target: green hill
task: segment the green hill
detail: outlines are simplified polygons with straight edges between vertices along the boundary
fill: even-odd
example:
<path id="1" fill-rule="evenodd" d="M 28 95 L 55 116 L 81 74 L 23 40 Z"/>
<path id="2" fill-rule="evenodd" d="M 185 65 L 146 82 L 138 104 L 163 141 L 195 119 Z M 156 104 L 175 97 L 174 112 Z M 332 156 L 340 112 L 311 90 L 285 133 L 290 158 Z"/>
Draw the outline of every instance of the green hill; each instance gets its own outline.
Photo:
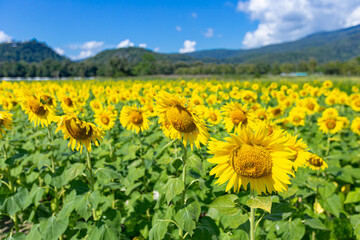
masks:
<path id="1" fill-rule="evenodd" d="M 193 57 L 182 54 L 163 54 L 154 52 L 143 48 L 133 47 L 127 47 L 129 48 L 124 48 L 105 50 L 90 58 L 84 60 L 84 62 L 91 63 L 106 63 L 111 59 L 115 57 L 126 58 L 128 62 L 132 63 L 136 63 L 140 62 L 144 54 L 150 54 L 154 56 L 156 60 L 161 61 L 165 61 L 176 62 L 183 61 L 187 62 L 196 61 L 197 59 Z"/>
<path id="2" fill-rule="evenodd" d="M 307 60 L 312 57 L 321 63 L 338 60 L 341 61 L 345 61 L 360 55 L 360 25 L 357 26 L 332 32 L 324 32 L 311 35 L 296 41 L 271 45 L 255 49 L 243 50 L 236 50 L 222 49 L 198 51 L 186 54 L 187 55 L 201 60 L 207 62 L 230 63 L 242 63 L 249 62 L 253 63 L 260 62 L 298 62 L 302 60 Z"/>
<path id="3" fill-rule="evenodd" d="M 64 57 L 58 54 L 44 43 L 39 42 L 36 40 L 30 40 L 32 41 L 22 42 L 0 43 L 0 62 L 17 62 L 21 61 L 30 62 L 40 62 L 49 59 L 60 61 L 68 60 Z"/>

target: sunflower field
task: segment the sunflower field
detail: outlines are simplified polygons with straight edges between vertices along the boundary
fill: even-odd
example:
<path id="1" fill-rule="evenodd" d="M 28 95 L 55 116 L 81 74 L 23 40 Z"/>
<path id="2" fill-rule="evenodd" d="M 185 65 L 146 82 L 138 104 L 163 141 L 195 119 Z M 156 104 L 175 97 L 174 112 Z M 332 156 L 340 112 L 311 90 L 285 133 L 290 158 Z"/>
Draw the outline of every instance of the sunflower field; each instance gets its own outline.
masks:
<path id="1" fill-rule="evenodd" d="M 0 239 L 52 240 L 61 239 L 131 239 L 135 240 L 186 239 L 204 240 L 269 239 L 360 239 L 360 81 L 318 80 L 301 81 L 259 80 L 246 81 L 205 79 L 184 80 L 180 79 L 114 80 L 24 82 L 0 81 Z"/>

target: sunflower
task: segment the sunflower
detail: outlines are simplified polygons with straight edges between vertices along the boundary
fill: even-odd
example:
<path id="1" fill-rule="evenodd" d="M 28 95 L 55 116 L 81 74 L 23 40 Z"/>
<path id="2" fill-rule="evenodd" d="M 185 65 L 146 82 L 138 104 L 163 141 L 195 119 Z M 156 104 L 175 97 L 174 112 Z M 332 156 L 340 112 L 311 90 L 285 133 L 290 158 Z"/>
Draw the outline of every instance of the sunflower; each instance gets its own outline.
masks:
<path id="1" fill-rule="evenodd" d="M 288 115 L 287 119 L 292 125 L 297 126 L 303 126 L 305 125 L 306 113 L 305 114 L 306 110 L 304 108 L 300 107 L 293 107 L 289 113 L 289 117 Z"/>
<path id="2" fill-rule="evenodd" d="M 239 136 L 235 135 L 225 138 L 225 142 L 219 141 L 213 138 L 209 143 L 209 153 L 216 155 L 207 161 L 218 165 L 210 171 L 210 175 L 215 175 L 218 179 L 216 183 L 222 184 L 228 181 L 225 191 L 229 191 L 232 187 L 237 193 L 242 185 L 246 191 L 250 182 L 250 190 L 255 190 L 259 193 L 283 192 L 287 190 L 287 185 L 290 184 L 290 175 L 293 175 L 293 164 L 292 160 L 295 153 L 286 146 L 288 140 L 282 131 L 275 129 L 270 135 L 267 125 L 261 122 L 253 128 L 246 126 L 239 131 Z"/>
<path id="3" fill-rule="evenodd" d="M 224 105 L 221 109 L 221 110 L 223 114 L 223 121 L 225 125 L 225 129 L 230 133 L 235 127 L 235 133 L 236 133 L 240 130 L 239 126 L 246 126 L 253 119 L 252 110 L 247 111 L 247 105 L 243 105 L 237 102 L 231 102 Z"/>
<path id="4" fill-rule="evenodd" d="M 327 163 L 320 157 L 318 155 L 311 153 L 309 159 L 307 159 L 306 166 L 313 170 L 323 170 L 328 167 Z"/>
<path id="5" fill-rule="evenodd" d="M 121 111 L 120 114 L 120 122 L 125 128 L 129 130 L 133 130 L 137 133 L 149 129 L 149 125 L 148 114 L 146 108 L 138 108 L 138 107 L 134 105 L 132 106 L 124 106 Z"/>
<path id="6" fill-rule="evenodd" d="M 323 112 L 322 117 L 317 120 L 317 124 L 322 132 L 326 134 L 329 133 L 334 134 L 342 130 L 344 126 L 344 119 L 338 116 L 336 109 L 330 108 L 328 109 L 327 109 Z"/>
<path id="7" fill-rule="evenodd" d="M 104 109 L 102 101 L 98 99 L 93 99 L 95 100 L 90 101 L 90 106 L 95 114 L 98 111 L 102 111 Z"/>
<path id="8" fill-rule="evenodd" d="M 47 95 L 40 94 L 36 95 L 31 93 L 25 90 L 22 94 L 22 106 L 25 112 L 29 117 L 29 120 L 34 123 L 35 126 L 39 125 L 43 126 L 47 126 L 51 124 L 51 122 L 55 121 L 55 110 L 53 106 L 52 98 Z"/>
<path id="9" fill-rule="evenodd" d="M 300 167 L 304 167 L 306 164 L 311 155 L 311 153 L 307 151 L 308 147 L 307 145 L 301 138 L 299 139 L 298 140 L 297 136 L 293 136 L 289 135 L 288 138 L 288 143 L 287 141 L 288 146 L 291 150 L 295 151 L 295 154 L 293 160 L 292 158 L 295 171 Z"/>
<path id="10" fill-rule="evenodd" d="M 68 114 L 60 117 L 57 128 L 55 132 L 56 134 L 60 129 L 64 134 L 64 139 L 70 138 L 69 147 L 74 151 L 75 147 L 77 151 L 83 152 L 82 151 L 84 145 L 89 152 L 91 151 L 91 141 L 93 141 L 97 147 L 98 146 L 103 137 L 103 132 L 93 124 L 80 120 L 76 115 L 72 114 Z"/>
<path id="11" fill-rule="evenodd" d="M 95 112 L 94 118 L 95 116 L 95 120 L 94 121 L 96 125 L 100 127 L 100 129 L 104 130 L 108 130 L 112 129 L 115 124 L 117 113 L 116 115 L 116 111 L 114 112 L 108 109 L 105 109 Z"/>
<path id="12" fill-rule="evenodd" d="M 13 127 L 11 127 L 12 123 L 12 114 L 8 112 L 4 111 L 0 111 L 0 139 L 2 138 L 5 133 L 5 129 L 9 130 Z"/>
<path id="13" fill-rule="evenodd" d="M 210 124 L 214 125 L 218 125 L 221 121 L 222 119 L 220 111 L 211 107 L 212 108 L 207 108 L 205 111 L 205 117 Z"/>
<path id="14" fill-rule="evenodd" d="M 357 118 L 353 119 L 351 126 L 351 130 L 355 133 L 359 135 L 360 135 L 360 117 L 355 117 Z"/>
<path id="15" fill-rule="evenodd" d="M 186 99 L 183 97 L 178 97 L 164 91 L 161 91 L 155 98 L 156 100 L 155 111 L 159 117 L 159 123 L 162 125 L 168 125 L 167 132 L 168 136 L 172 139 L 177 139 L 184 142 L 183 143 L 185 147 L 188 141 L 192 150 L 194 143 L 197 148 L 200 148 L 200 143 L 206 144 L 209 137 L 208 130 L 203 121 L 203 120 L 198 117 L 196 110 L 192 108 L 190 104 L 186 105 Z"/>

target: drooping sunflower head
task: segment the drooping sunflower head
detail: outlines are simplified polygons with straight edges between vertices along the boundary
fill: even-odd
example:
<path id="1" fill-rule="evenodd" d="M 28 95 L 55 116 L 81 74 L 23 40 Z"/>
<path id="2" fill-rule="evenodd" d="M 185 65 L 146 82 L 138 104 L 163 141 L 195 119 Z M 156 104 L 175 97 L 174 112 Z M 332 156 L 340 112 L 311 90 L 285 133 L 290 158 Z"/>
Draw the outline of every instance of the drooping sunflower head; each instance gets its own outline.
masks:
<path id="1" fill-rule="evenodd" d="M 94 121 L 97 126 L 103 130 L 109 130 L 113 128 L 115 124 L 116 118 L 116 112 L 114 112 L 108 109 L 104 109 L 100 111 L 98 111 L 94 114 L 95 119 Z"/>
<path id="2" fill-rule="evenodd" d="M 155 111 L 159 117 L 159 123 L 162 125 L 168 124 L 167 133 L 171 139 L 175 139 L 182 140 L 185 147 L 189 141 L 191 148 L 193 148 L 194 143 L 197 148 L 200 148 L 200 143 L 206 144 L 208 139 L 209 135 L 207 128 L 204 123 L 202 119 L 199 118 L 195 110 L 191 106 L 186 104 L 185 98 L 177 97 L 162 90 L 155 98 L 156 100 Z"/>
<path id="3" fill-rule="evenodd" d="M 82 152 L 83 147 L 84 145 L 89 152 L 91 151 L 91 142 L 93 141 L 96 146 L 98 146 L 103 137 L 103 132 L 93 124 L 80 120 L 75 114 L 65 115 L 60 117 L 56 131 L 57 133 L 60 129 L 64 135 L 64 139 L 70 138 L 69 147 L 74 151 L 75 148 L 78 151 Z"/>
<path id="4" fill-rule="evenodd" d="M 12 114 L 8 112 L 4 111 L 0 111 L 0 139 L 2 138 L 5 133 L 5 129 L 10 130 L 12 127 Z"/>
<path id="5" fill-rule="evenodd" d="M 245 191 L 250 183 L 250 190 L 255 190 L 259 193 L 283 192 L 287 190 L 287 185 L 290 184 L 290 175 L 293 175 L 293 164 L 294 152 L 288 148 L 287 139 L 282 131 L 275 129 L 273 133 L 269 134 L 267 125 L 262 122 L 252 128 L 248 126 L 243 127 L 239 132 L 239 136 L 235 135 L 231 135 L 231 137 L 225 138 L 225 142 L 219 141 L 213 138 L 209 143 L 209 153 L 214 155 L 208 162 L 218 164 L 210 171 L 210 175 L 214 175 L 219 180 L 215 183 L 222 184 L 228 181 L 225 191 L 229 191 L 232 187 L 237 193 L 242 185 Z"/>
<path id="6" fill-rule="evenodd" d="M 28 91 L 23 91 L 21 96 L 22 102 L 22 107 L 27 115 L 29 116 L 29 120 L 34 123 L 35 127 L 36 126 L 41 124 L 43 126 L 47 126 L 53 122 L 55 118 L 55 110 L 53 106 L 52 98 L 47 95 L 43 94 L 40 94 L 36 95 Z M 51 100 L 51 104 L 49 103 Z"/>
<path id="7" fill-rule="evenodd" d="M 300 167 L 304 167 L 305 166 L 308 159 L 310 158 L 311 154 L 308 150 L 308 147 L 306 143 L 300 138 L 298 140 L 297 136 L 294 136 L 288 135 L 288 140 L 287 142 L 288 146 L 294 153 L 293 159 L 292 159 L 295 171 Z"/>
<path id="8" fill-rule="evenodd" d="M 149 122 L 148 118 L 147 109 L 145 108 L 139 108 L 135 105 L 131 106 L 124 106 L 121 111 L 120 114 L 120 122 L 126 129 L 135 131 L 137 133 L 149 129 Z"/>
<path id="9" fill-rule="evenodd" d="M 313 170 L 323 170 L 328 167 L 327 163 L 320 157 L 318 155 L 311 153 L 309 158 L 307 159 L 306 166 Z"/>

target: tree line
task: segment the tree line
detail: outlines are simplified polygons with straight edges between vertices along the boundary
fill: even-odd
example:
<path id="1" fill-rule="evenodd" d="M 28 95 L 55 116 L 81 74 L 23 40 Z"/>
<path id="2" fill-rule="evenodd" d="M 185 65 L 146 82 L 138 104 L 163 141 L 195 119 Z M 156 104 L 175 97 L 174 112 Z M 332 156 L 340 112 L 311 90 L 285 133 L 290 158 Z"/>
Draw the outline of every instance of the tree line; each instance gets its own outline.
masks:
<path id="1" fill-rule="evenodd" d="M 4 62 L 0 63 L 0 77 L 52 77 L 56 78 L 67 77 L 94 77 L 98 76 L 107 77 L 138 76 L 161 74 L 165 75 L 176 74 L 180 74 L 201 75 L 205 74 L 226 75 L 248 75 L 259 76 L 267 74 L 277 75 L 281 73 L 299 72 L 314 73 L 322 73 L 328 75 L 360 75 L 360 57 L 354 58 L 345 62 L 335 61 L 319 64 L 313 57 L 306 61 L 301 61 L 295 64 L 290 62 L 286 63 L 253 63 L 231 64 L 204 63 L 200 61 L 192 62 L 179 62 L 173 63 L 169 61 L 162 61 L 158 60 L 152 55 L 147 53 L 142 56 L 142 60 L 136 63 L 130 62 L 125 58 L 114 57 L 106 63 L 99 64 L 97 63 L 62 61 L 57 61 L 49 59 L 39 63 L 15 62 Z"/>

